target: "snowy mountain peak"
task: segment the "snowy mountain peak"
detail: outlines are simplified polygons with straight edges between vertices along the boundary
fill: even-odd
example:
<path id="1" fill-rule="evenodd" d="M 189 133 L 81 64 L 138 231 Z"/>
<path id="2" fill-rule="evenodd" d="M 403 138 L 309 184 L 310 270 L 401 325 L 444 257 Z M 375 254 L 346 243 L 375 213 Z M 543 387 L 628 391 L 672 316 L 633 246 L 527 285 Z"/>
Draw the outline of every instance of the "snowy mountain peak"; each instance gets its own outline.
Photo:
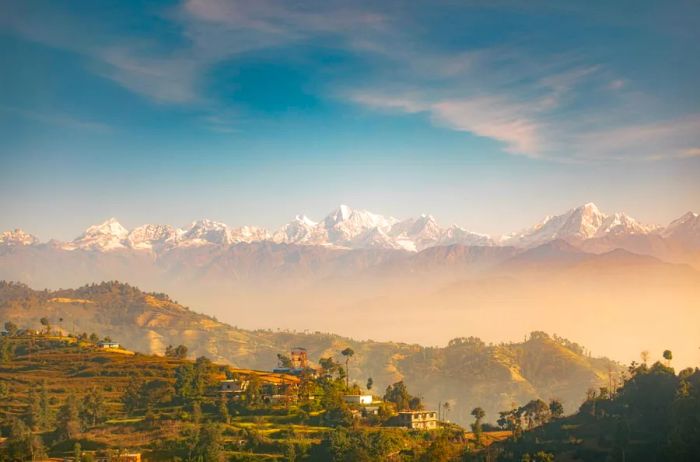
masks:
<path id="1" fill-rule="evenodd" d="M 339 219 L 341 221 L 347 220 L 352 212 L 352 209 L 346 205 L 342 204 L 338 207 L 338 208 L 335 213 L 336 215 Z"/>
<path id="2" fill-rule="evenodd" d="M 603 237 L 609 235 L 643 234 L 651 231 L 655 228 L 642 225 L 623 213 L 617 213 L 610 215 L 603 214 L 594 203 L 588 203 L 558 215 L 546 217 L 543 221 L 531 228 L 503 238 L 502 244 L 529 247 L 539 245 L 553 240 L 560 239 L 568 241 L 579 241 L 596 237 Z"/>
<path id="3" fill-rule="evenodd" d="M 228 245 L 232 243 L 231 233 L 227 225 L 223 223 L 207 219 L 202 219 L 193 222 L 188 229 L 181 231 L 178 240 L 178 246 L 188 247 L 191 246 L 198 246 L 210 244 Z"/>
<path id="4" fill-rule="evenodd" d="M 694 243 L 695 245 L 700 246 L 700 214 L 692 212 L 688 212 L 670 223 L 661 233 L 663 237 L 686 240 Z"/>
<path id="5" fill-rule="evenodd" d="M 310 227 L 316 226 L 317 224 L 316 222 L 310 219 L 305 215 L 296 215 L 294 219 L 294 221 Z"/>
<path id="6" fill-rule="evenodd" d="M 592 202 L 589 202 L 578 208 L 580 208 L 589 212 L 594 213 L 600 213 L 599 209 L 596 204 Z"/>
<path id="7" fill-rule="evenodd" d="M 246 243 L 269 240 L 271 236 L 266 229 L 247 225 L 230 230 L 229 235 L 229 243 L 239 243 L 243 242 Z"/>
<path id="8" fill-rule="evenodd" d="M 126 238 L 128 235 L 128 230 L 120 224 L 116 218 L 112 217 L 100 224 L 90 226 L 85 232 L 83 236 L 105 235 L 112 236 L 122 239 Z"/>
<path id="9" fill-rule="evenodd" d="M 79 249 L 108 251 L 126 248 L 125 241 L 129 235 L 129 231 L 119 223 L 117 219 L 112 217 L 104 222 L 88 227 L 83 234 L 70 243 L 66 244 L 65 248 L 70 250 Z"/>
<path id="10" fill-rule="evenodd" d="M 166 242 L 175 240 L 177 236 L 177 232 L 172 226 L 168 225 L 146 224 L 133 229 L 129 234 L 127 239 L 128 241 L 129 247 L 136 249 L 152 249 L 156 246 L 163 246 Z"/>
<path id="11" fill-rule="evenodd" d="M 0 245 L 31 245 L 36 244 L 40 241 L 36 237 L 18 228 L 11 231 L 6 231 L 0 234 Z"/>

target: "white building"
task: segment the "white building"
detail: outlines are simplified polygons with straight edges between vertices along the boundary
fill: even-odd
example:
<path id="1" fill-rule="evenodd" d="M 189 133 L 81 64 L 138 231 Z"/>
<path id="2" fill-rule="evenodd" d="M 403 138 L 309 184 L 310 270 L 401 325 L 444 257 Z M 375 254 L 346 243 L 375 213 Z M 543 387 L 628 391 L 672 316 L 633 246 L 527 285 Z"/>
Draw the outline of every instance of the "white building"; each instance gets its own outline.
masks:
<path id="1" fill-rule="evenodd" d="M 366 405 L 370 405 L 373 403 L 373 399 L 372 395 L 344 395 L 343 398 L 344 402 L 348 404 Z"/>
<path id="2" fill-rule="evenodd" d="M 437 413 L 434 411 L 400 411 L 397 420 L 398 425 L 404 427 L 412 429 L 433 429 L 437 428 Z"/>
<path id="3" fill-rule="evenodd" d="M 230 379 L 228 380 L 222 380 L 220 383 L 220 387 L 219 391 L 222 393 L 232 393 L 236 394 L 243 393 L 247 388 L 248 384 L 248 380 L 238 380 Z"/>

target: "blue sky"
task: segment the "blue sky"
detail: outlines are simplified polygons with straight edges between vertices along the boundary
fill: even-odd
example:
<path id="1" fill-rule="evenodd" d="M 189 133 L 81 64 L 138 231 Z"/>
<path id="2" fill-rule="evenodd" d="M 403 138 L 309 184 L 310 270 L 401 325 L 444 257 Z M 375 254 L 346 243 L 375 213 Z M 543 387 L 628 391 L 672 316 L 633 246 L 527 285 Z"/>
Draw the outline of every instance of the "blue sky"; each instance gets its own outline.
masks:
<path id="1" fill-rule="evenodd" d="M 623 210 L 643 221 L 664 223 L 686 211 L 700 209 L 700 62 L 697 2 L 483 2 L 313 1 L 289 2 L 213 0 L 150 2 L 4 1 L 0 7 L 0 229 L 21 227 L 42 237 L 72 238 L 88 225 L 116 215 L 127 227 L 153 221 L 179 225 L 204 216 L 234 225 L 255 224 L 274 228 L 301 212 L 317 219 L 340 203 L 401 217 L 430 212 L 444 225 L 456 223 L 476 231 L 496 233 L 519 229 L 545 216 L 591 200 L 605 211 Z"/>

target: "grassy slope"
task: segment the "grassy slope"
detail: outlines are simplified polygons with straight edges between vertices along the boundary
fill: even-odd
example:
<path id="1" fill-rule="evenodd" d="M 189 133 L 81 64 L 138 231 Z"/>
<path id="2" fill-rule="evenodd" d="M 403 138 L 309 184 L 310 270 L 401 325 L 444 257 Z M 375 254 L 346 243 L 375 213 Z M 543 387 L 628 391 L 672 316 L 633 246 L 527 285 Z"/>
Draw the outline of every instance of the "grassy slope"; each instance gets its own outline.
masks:
<path id="1" fill-rule="evenodd" d="M 83 449 L 125 448 L 148 452 L 154 442 L 178 438 L 186 424 L 186 409 L 176 406 L 157 407 L 160 422 L 151 428 L 143 425 L 143 416 L 128 418 L 124 412 L 120 399 L 131 377 L 141 377 L 144 381 L 159 380 L 174 383 L 175 368 L 189 361 L 152 355 L 132 354 L 122 351 L 101 350 L 87 343 L 79 344 L 71 339 L 51 340 L 52 345 L 48 347 L 46 339 L 34 339 L 39 351 L 17 355 L 11 362 L 0 364 L 0 380 L 10 386 L 10 396 L 0 401 L 0 415 L 22 417 L 26 409 L 29 390 L 46 383 L 54 416 L 70 393 L 81 399 L 95 386 L 105 394 L 109 420 L 85 432 L 81 437 Z M 224 432 L 226 445 L 230 449 L 241 439 L 240 430 L 253 430 L 273 442 L 257 451 L 257 460 L 278 460 L 281 453 L 274 449 L 287 439 L 308 444 L 318 443 L 328 428 L 300 424 L 281 409 L 268 415 L 234 416 Z M 203 404 L 204 419 L 215 419 L 213 396 Z M 71 443 L 54 446 L 52 455 L 68 454 L 72 448 Z M 212 371 L 212 380 L 223 378 L 225 366 L 219 366 Z M 12 340 L 17 345 L 27 345 L 30 340 Z M 51 441 L 51 433 L 44 433 L 44 441 Z M 234 369 L 235 373 L 248 372 Z"/>
<path id="2" fill-rule="evenodd" d="M 381 394 L 385 386 L 397 380 L 405 380 L 409 387 L 424 397 L 430 407 L 436 407 L 438 402 L 449 400 L 453 409 L 449 418 L 461 423 L 470 422 L 469 411 L 478 404 L 487 410 L 487 420 L 495 420 L 496 412 L 537 397 L 544 399 L 560 398 L 569 409 L 575 408 L 588 388 L 604 384 L 607 380 L 608 366 L 618 371 L 618 366 L 607 360 L 590 358 L 551 339 L 543 338 L 503 345 L 458 345 L 442 348 L 425 348 L 420 346 L 389 342 L 357 341 L 326 333 L 304 333 L 242 330 L 189 310 L 161 294 L 145 294 L 134 288 L 116 283 L 51 292 L 35 291 L 23 286 L 0 283 L 0 320 L 11 320 L 23 327 L 39 327 L 38 320 L 44 315 L 65 332 L 98 332 L 116 339 L 131 349 L 147 353 L 162 353 L 168 344 L 186 344 L 192 357 L 205 355 L 214 361 L 245 368 L 270 369 L 276 364 L 276 354 L 297 346 L 307 347 L 311 360 L 332 356 L 341 361 L 340 351 L 348 346 L 355 350 L 350 369 L 351 377 L 363 386 L 368 376 L 374 379 L 376 392 Z"/>

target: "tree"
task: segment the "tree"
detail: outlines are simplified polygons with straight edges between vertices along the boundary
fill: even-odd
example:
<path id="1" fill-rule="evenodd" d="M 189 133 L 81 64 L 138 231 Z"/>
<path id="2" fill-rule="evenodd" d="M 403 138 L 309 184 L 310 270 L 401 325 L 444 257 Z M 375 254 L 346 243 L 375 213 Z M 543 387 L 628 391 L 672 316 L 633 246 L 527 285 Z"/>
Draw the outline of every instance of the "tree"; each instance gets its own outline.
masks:
<path id="1" fill-rule="evenodd" d="M 230 424 L 230 415 L 228 409 L 228 400 L 225 394 L 222 395 L 219 401 L 218 407 L 218 411 L 219 417 L 223 423 Z"/>
<path id="2" fill-rule="evenodd" d="M 151 380 L 142 384 L 139 389 L 140 401 L 140 407 L 156 406 L 172 402 L 175 391 L 172 385 L 168 381 L 162 380 Z"/>
<path id="3" fill-rule="evenodd" d="M 535 400 L 532 400 L 520 409 L 522 413 L 526 418 L 528 423 L 528 428 L 532 428 L 533 424 L 541 425 L 547 421 L 549 417 L 549 406 L 543 401 L 539 399 Z"/>
<path id="4" fill-rule="evenodd" d="M 124 409 L 127 415 L 132 415 L 142 405 L 141 392 L 142 383 L 136 377 L 132 376 L 121 398 Z"/>
<path id="5" fill-rule="evenodd" d="M 445 401 L 442 406 L 443 408 L 443 419 L 447 421 L 446 417 L 451 408 L 451 406 L 449 402 L 447 401 Z"/>
<path id="6" fill-rule="evenodd" d="M 278 353 L 277 355 L 278 363 L 279 367 L 284 368 L 292 368 L 292 362 L 290 358 L 288 356 Z"/>
<path id="7" fill-rule="evenodd" d="M 18 326 L 14 323 L 10 321 L 6 321 L 4 325 L 5 330 L 8 332 L 9 336 L 15 336 L 18 330 Z"/>
<path id="8" fill-rule="evenodd" d="M 106 406 L 105 397 L 102 391 L 96 387 L 92 387 L 83 399 L 81 416 L 84 423 L 90 426 L 95 426 L 106 418 Z"/>
<path id="9" fill-rule="evenodd" d="M 175 356 L 180 359 L 185 359 L 187 356 L 188 352 L 188 348 L 184 345 L 181 344 L 176 347 L 175 352 Z"/>
<path id="10" fill-rule="evenodd" d="M 178 358 L 179 359 L 184 359 L 187 357 L 188 349 L 185 345 L 180 344 L 176 347 L 169 345 L 166 347 L 165 354 L 166 357 Z"/>
<path id="11" fill-rule="evenodd" d="M 213 462 L 222 461 L 224 457 L 222 432 L 220 426 L 212 423 L 208 423 L 201 428 L 199 432 L 199 439 L 196 451 L 197 455 L 201 457 L 203 461 L 209 461 Z"/>
<path id="12" fill-rule="evenodd" d="M 673 359 L 673 356 L 671 351 L 669 350 L 665 350 L 663 353 L 663 357 L 666 361 L 666 365 L 670 367 L 671 360 Z"/>
<path id="13" fill-rule="evenodd" d="M 349 362 L 352 357 L 354 354 L 354 350 L 353 350 L 349 347 L 348 347 L 343 350 L 342 350 L 341 354 L 346 357 L 346 387 L 350 388 L 349 387 Z"/>
<path id="14" fill-rule="evenodd" d="M 471 415 L 475 418 L 475 422 L 472 425 L 472 430 L 475 436 L 477 444 L 481 446 L 482 424 L 482 420 L 485 416 L 485 412 L 481 407 L 476 407 L 471 411 Z"/>
<path id="15" fill-rule="evenodd" d="M 186 403 L 196 399 L 200 399 L 203 395 L 209 383 L 209 376 L 211 369 L 211 361 L 204 357 L 200 357 L 196 361 L 194 365 L 187 363 L 178 367 L 175 372 L 176 379 L 175 386 L 175 395 Z"/>
<path id="16" fill-rule="evenodd" d="M 9 436 L 5 445 L 5 453 L 11 461 L 35 460 L 47 458 L 42 439 L 37 435 L 33 435 L 31 429 L 20 420 L 16 419 L 11 420 Z"/>
<path id="17" fill-rule="evenodd" d="M 40 320 L 41 325 L 42 325 L 45 327 L 47 336 L 49 333 L 50 335 L 51 327 L 50 322 L 48 318 L 46 317 L 42 317 Z"/>
<path id="18" fill-rule="evenodd" d="M 184 402 L 186 402 L 193 397 L 195 393 L 193 387 L 194 378 L 195 374 L 193 365 L 189 362 L 178 367 L 175 371 L 175 395 Z"/>
<path id="19" fill-rule="evenodd" d="M 413 410 L 418 410 L 422 408 L 422 404 L 420 398 L 416 397 L 410 395 L 403 381 L 399 381 L 387 387 L 384 397 L 385 401 L 394 403 L 399 411 L 408 409 Z"/>
<path id="20" fill-rule="evenodd" d="M 78 401 L 74 394 L 69 394 L 64 404 L 60 408 L 57 415 L 57 435 L 60 440 L 67 440 L 76 439 L 80 432 L 80 421 Z"/>
<path id="21" fill-rule="evenodd" d="M 514 409 L 499 412 L 499 418 L 496 423 L 502 428 L 511 431 L 512 440 L 516 440 L 522 432 L 522 408 L 514 408 Z"/>
<path id="22" fill-rule="evenodd" d="M 27 407 L 25 411 L 25 420 L 31 429 L 41 429 L 41 408 L 40 399 L 39 395 L 34 387 L 31 387 L 28 393 L 28 400 Z"/>
<path id="23" fill-rule="evenodd" d="M 39 412 L 40 410 L 39 419 L 39 427 L 43 430 L 48 429 L 51 425 L 53 418 L 47 386 L 46 380 L 43 380 L 40 388 L 39 395 Z"/>
<path id="24" fill-rule="evenodd" d="M 562 403 L 558 400 L 554 399 L 552 399 L 549 404 L 549 408 L 550 412 L 552 418 L 557 419 L 561 417 L 563 415 L 564 411 Z"/>
<path id="25" fill-rule="evenodd" d="M 372 377 L 370 377 L 367 379 L 367 383 L 366 386 L 367 390 L 371 390 L 373 386 L 374 383 Z"/>

